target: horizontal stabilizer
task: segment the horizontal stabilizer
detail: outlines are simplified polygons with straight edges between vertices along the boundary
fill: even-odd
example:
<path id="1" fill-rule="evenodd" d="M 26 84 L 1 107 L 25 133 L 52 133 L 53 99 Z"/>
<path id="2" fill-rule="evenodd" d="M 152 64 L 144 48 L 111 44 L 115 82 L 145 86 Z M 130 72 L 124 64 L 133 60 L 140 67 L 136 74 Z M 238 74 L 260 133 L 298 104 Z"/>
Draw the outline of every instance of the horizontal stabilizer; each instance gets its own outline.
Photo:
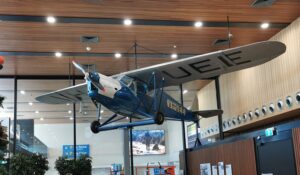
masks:
<path id="1" fill-rule="evenodd" d="M 207 118 L 223 114 L 223 110 L 203 110 L 201 111 L 193 111 L 193 113 L 204 118 Z"/>

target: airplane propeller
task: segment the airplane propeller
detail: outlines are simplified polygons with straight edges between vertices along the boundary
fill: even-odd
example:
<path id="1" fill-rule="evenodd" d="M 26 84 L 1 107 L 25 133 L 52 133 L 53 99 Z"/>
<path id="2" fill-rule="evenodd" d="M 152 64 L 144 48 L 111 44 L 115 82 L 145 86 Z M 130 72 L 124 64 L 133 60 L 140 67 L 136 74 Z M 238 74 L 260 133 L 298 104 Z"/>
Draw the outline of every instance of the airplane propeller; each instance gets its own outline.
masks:
<path id="1" fill-rule="evenodd" d="M 85 75 L 86 75 L 86 72 L 81 64 L 77 63 L 74 61 L 72 61 L 73 65 Z"/>
<path id="2" fill-rule="evenodd" d="M 93 72 L 94 73 L 90 72 L 86 72 L 82 65 L 78 63 L 77 63 L 74 61 L 72 61 L 73 65 L 85 75 L 85 79 L 88 81 L 92 81 L 90 82 L 96 87 L 103 91 L 105 91 L 105 90 L 104 86 L 100 83 L 100 78 L 98 74 L 99 73 Z"/>

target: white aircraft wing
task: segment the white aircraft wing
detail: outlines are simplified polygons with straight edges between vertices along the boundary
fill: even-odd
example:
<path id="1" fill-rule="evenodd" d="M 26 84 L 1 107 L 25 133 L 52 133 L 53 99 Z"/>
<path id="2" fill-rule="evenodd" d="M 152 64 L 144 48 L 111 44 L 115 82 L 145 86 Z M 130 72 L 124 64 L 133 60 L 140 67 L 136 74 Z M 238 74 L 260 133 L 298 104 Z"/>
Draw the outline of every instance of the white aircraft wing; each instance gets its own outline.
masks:
<path id="1" fill-rule="evenodd" d="M 83 102 L 90 101 L 90 99 L 87 93 L 87 85 L 88 84 L 84 83 L 82 84 L 81 84 L 58 90 L 56 91 L 45 94 L 36 98 L 36 100 L 44 103 L 53 104 L 63 104 L 70 103 Z"/>
<path id="2" fill-rule="evenodd" d="M 126 72 L 112 76 L 115 77 L 126 75 L 135 79 L 138 79 L 145 82 L 149 79 L 154 72 L 157 85 L 156 87 L 168 86 L 177 85 L 194 80 L 203 79 L 207 79 L 215 77 L 219 75 L 243 69 L 251 67 L 262 64 L 284 53 L 286 49 L 285 44 L 275 41 L 265 41 L 238 47 L 219 51 L 197 56 L 195 56 L 152 66 L 131 71 Z M 162 86 L 161 82 L 162 78 L 164 78 L 164 82 Z"/>

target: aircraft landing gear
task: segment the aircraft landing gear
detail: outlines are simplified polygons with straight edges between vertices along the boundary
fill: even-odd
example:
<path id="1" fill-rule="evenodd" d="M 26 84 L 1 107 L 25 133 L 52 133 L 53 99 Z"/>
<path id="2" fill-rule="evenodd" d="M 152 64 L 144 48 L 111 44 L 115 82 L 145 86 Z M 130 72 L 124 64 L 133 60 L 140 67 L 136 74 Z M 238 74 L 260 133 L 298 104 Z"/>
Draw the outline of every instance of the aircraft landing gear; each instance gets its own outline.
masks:
<path id="1" fill-rule="evenodd" d="M 163 124 L 164 120 L 164 114 L 160 112 L 158 112 L 154 118 L 155 123 L 159 125 Z"/>
<path id="2" fill-rule="evenodd" d="M 99 133 L 98 127 L 101 125 L 99 121 L 100 120 L 95 120 L 97 121 L 93 121 L 90 126 L 91 130 L 94 134 Z"/>

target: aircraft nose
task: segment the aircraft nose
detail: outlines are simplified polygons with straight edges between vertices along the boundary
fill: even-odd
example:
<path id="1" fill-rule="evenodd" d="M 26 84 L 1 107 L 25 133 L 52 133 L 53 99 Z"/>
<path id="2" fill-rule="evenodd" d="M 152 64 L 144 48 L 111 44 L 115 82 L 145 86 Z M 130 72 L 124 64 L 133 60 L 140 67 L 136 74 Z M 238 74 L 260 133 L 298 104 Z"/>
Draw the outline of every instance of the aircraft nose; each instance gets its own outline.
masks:
<path id="1" fill-rule="evenodd" d="M 98 73 L 92 72 L 91 74 L 90 72 L 88 76 L 92 83 L 98 88 L 103 91 L 105 91 L 105 89 L 101 82 L 100 81 L 100 77 Z"/>

